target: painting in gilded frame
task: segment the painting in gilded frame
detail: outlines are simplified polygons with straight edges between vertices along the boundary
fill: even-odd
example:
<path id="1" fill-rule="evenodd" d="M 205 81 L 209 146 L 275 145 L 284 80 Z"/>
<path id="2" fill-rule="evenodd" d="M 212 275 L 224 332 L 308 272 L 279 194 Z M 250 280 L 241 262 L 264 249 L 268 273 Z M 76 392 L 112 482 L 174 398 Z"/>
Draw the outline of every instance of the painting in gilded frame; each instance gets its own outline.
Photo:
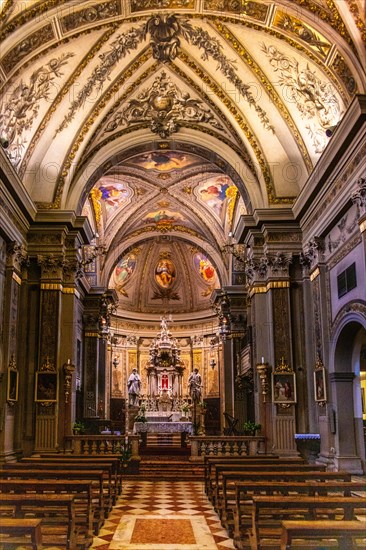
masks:
<path id="1" fill-rule="evenodd" d="M 280 404 L 293 404 L 297 402 L 296 389 L 296 380 L 294 372 L 273 372 L 272 375 L 272 399 L 273 403 Z"/>
<path id="2" fill-rule="evenodd" d="M 35 402 L 57 402 L 58 378 L 56 372 L 36 372 L 35 387 Z"/>
<path id="3" fill-rule="evenodd" d="M 8 369 L 7 388 L 7 401 L 10 403 L 14 403 L 18 401 L 18 391 L 19 379 L 19 375 L 18 371 L 14 369 L 9 367 Z"/>

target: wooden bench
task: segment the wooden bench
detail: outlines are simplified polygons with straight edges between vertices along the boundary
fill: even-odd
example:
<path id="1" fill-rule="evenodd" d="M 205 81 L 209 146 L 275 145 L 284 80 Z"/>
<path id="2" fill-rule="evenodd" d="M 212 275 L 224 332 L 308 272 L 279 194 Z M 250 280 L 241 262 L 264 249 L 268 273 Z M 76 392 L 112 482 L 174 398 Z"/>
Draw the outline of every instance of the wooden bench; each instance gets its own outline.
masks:
<path id="1" fill-rule="evenodd" d="M 306 471 L 265 471 L 255 472 L 239 470 L 237 471 L 222 471 L 222 483 L 218 488 L 217 507 L 217 511 L 222 521 L 226 521 L 227 512 L 230 502 L 234 504 L 236 491 L 235 482 L 240 481 L 257 482 L 266 481 L 269 486 L 271 482 L 288 481 L 292 482 L 311 481 L 315 481 L 320 484 L 327 481 L 337 480 L 351 482 L 351 474 L 342 472 Z"/>
<path id="2" fill-rule="evenodd" d="M 330 481 L 319 483 L 315 481 L 309 480 L 308 481 L 298 482 L 286 481 L 288 482 L 274 482 L 268 483 L 267 481 L 257 482 L 235 482 L 235 500 L 233 506 L 227 503 L 226 520 L 224 525 L 228 531 L 234 537 L 234 543 L 237 548 L 242 548 L 241 542 L 244 536 L 245 531 L 250 527 L 251 521 L 251 504 L 253 495 L 260 495 L 264 496 L 281 495 L 285 496 L 296 495 L 304 495 L 313 496 L 317 494 L 324 496 L 350 497 L 353 491 L 365 491 L 365 483 Z"/>
<path id="3" fill-rule="evenodd" d="M 92 455 L 94 456 L 79 454 L 65 454 L 67 455 L 52 453 L 48 453 L 46 454 L 42 454 L 38 456 L 29 457 L 21 459 L 21 462 L 25 462 L 40 461 L 40 460 L 52 463 L 74 463 L 82 465 L 83 464 L 96 464 L 103 463 L 112 464 L 113 470 L 113 475 L 115 476 L 118 489 L 118 494 L 121 494 L 122 490 L 122 464 L 120 455 Z"/>
<path id="4" fill-rule="evenodd" d="M 294 472 L 325 472 L 325 466 L 315 466 L 307 464 L 294 464 L 296 465 L 288 464 L 270 465 L 266 467 L 265 465 L 237 465 L 217 464 L 214 469 L 215 478 L 211 482 L 211 486 L 210 490 L 212 492 L 209 497 L 215 509 L 220 507 L 220 493 L 223 488 L 223 473 L 228 474 L 232 471 L 236 476 L 240 472 L 251 472 L 255 473 L 259 472 L 283 472 L 287 473 Z"/>
<path id="5" fill-rule="evenodd" d="M 308 548 L 316 542 L 316 545 L 324 548 L 325 539 L 332 539 L 336 541 L 336 548 L 343 550 L 349 550 L 357 548 L 365 548 L 366 542 L 366 527 L 365 522 L 357 521 L 296 521 L 284 520 L 281 525 L 281 550 L 286 550 L 298 547 L 294 542 L 295 539 L 302 539 L 301 548 Z M 362 539 L 360 547 L 355 544 L 354 539 Z"/>
<path id="6" fill-rule="evenodd" d="M 356 510 L 364 512 L 366 509 L 366 501 L 363 497 L 313 496 L 281 496 L 253 496 L 251 505 L 252 511 L 252 515 L 251 528 L 249 533 L 250 545 L 253 550 L 261 550 L 266 547 L 280 544 L 281 534 L 282 529 L 281 522 L 284 519 L 308 520 L 311 525 L 314 520 L 355 520 Z"/>
<path id="7" fill-rule="evenodd" d="M 110 488 L 107 488 L 107 493 L 104 492 L 103 477 L 103 470 L 95 470 L 91 471 L 85 470 L 80 470 L 70 471 L 67 469 L 44 469 L 40 470 L 28 468 L 29 469 L 14 469 L 0 470 L 0 479 L 11 479 L 60 480 L 88 481 L 92 489 L 92 497 L 98 504 L 97 508 L 99 517 L 102 525 L 104 520 L 108 515 L 111 508 L 111 497 Z"/>
<path id="8" fill-rule="evenodd" d="M 4 470 L 22 470 L 26 471 L 33 470 L 45 470 L 66 471 L 71 472 L 83 470 L 87 472 L 96 470 L 104 472 L 104 484 L 103 482 L 104 491 L 108 493 L 111 506 L 115 505 L 118 493 L 116 482 L 116 478 L 113 472 L 113 465 L 109 463 L 98 463 L 92 462 L 88 464 L 62 461 L 60 462 L 50 462 L 45 458 L 42 462 L 39 458 L 38 461 L 26 462 L 7 463 L 2 466 Z"/>
<path id="9" fill-rule="evenodd" d="M 0 522 L 0 543 L 3 548 L 12 547 L 15 545 L 31 545 L 34 550 L 42 549 L 41 519 L 24 519 L 2 518 Z"/>
<path id="10" fill-rule="evenodd" d="M 210 481 L 215 478 L 214 469 L 216 465 L 221 464 L 221 465 L 225 464 L 232 465 L 236 464 L 243 465 L 264 465 L 273 464 L 277 465 L 282 464 L 301 464 L 305 462 L 301 457 L 280 458 L 274 455 L 263 455 L 255 457 L 250 456 L 238 457 L 205 457 L 204 461 L 205 491 L 208 496 L 209 493 Z"/>
<path id="11" fill-rule="evenodd" d="M 76 548 L 77 542 L 76 533 L 74 495 L 69 495 L 49 494 L 45 495 L 29 494 L 25 493 L 7 494 L 2 493 L 0 500 L 0 524 L 4 518 L 3 513 L 11 511 L 14 517 L 26 519 L 29 514 L 38 518 L 42 518 L 41 531 L 44 544 L 51 546 L 66 546 L 67 550 Z"/>
<path id="12" fill-rule="evenodd" d="M 51 480 L 45 481 L 37 479 L 27 480 L 21 479 L 2 480 L 0 485 L 1 499 L 3 494 L 18 493 L 26 493 L 34 496 L 59 495 L 69 494 L 74 496 L 75 508 L 75 521 L 78 545 L 88 546 L 92 543 L 93 533 L 97 535 L 102 524 L 98 516 L 95 505 L 93 504 L 91 483 L 86 481 L 76 480 Z"/>

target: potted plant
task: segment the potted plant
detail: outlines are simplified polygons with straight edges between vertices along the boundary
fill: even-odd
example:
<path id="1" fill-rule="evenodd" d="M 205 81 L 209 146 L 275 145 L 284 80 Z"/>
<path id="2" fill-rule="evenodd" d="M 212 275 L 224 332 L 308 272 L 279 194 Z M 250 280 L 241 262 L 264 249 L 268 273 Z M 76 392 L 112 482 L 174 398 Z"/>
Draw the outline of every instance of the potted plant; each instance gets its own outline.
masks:
<path id="1" fill-rule="evenodd" d="M 252 421 L 248 420 L 250 421 L 246 421 L 243 425 L 243 430 L 245 435 L 255 436 L 257 431 L 260 431 L 261 429 L 261 424 L 255 423 L 257 422 Z"/>
<path id="2" fill-rule="evenodd" d="M 85 433 L 86 429 L 85 425 L 82 421 L 78 420 L 76 420 L 73 425 L 73 434 L 76 435 L 80 435 Z"/>

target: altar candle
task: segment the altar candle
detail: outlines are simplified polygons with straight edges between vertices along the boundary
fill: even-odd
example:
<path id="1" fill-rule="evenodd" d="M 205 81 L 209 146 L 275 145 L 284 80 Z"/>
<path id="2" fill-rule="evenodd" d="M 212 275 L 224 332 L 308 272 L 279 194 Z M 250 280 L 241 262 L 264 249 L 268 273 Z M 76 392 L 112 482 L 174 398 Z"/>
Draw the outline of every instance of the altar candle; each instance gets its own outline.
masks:
<path id="1" fill-rule="evenodd" d="M 264 358 L 262 355 L 261 359 L 261 363 L 264 364 Z"/>

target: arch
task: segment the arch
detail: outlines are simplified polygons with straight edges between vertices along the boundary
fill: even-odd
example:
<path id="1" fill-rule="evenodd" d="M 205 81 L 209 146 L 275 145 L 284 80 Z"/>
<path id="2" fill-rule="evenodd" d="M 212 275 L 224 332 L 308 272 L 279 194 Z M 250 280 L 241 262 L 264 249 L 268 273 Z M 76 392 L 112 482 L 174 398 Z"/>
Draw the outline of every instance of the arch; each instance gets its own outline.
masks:
<path id="1" fill-rule="evenodd" d="M 361 348 L 366 342 L 366 318 L 358 311 L 350 311 L 350 303 L 337 316 L 340 320 L 333 332 L 330 351 L 330 370 L 331 404 L 334 408 L 336 421 L 334 442 L 335 446 L 335 461 L 338 469 L 343 469 L 357 473 L 362 472 L 365 465 L 365 451 L 363 429 L 360 383 L 360 356 Z"/>

